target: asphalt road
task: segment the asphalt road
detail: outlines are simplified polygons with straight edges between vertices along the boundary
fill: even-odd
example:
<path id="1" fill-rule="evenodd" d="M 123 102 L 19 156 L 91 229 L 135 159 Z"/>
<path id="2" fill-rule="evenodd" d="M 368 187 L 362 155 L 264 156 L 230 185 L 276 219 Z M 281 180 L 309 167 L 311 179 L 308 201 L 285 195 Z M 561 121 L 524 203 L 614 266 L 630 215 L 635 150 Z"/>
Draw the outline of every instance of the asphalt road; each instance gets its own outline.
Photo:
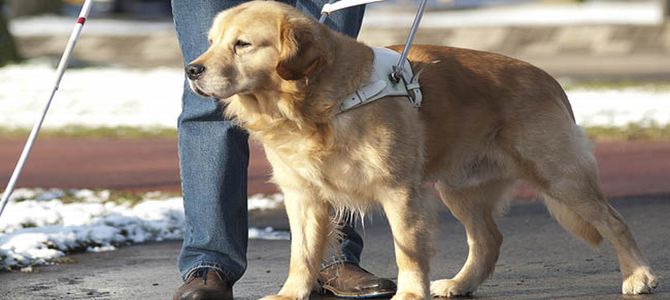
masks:
<path id="1" fill-rule="evenodd" d="M 505 237 L 496 272 L 476 293 L 475 299 L 670 299 L 670 288 L 667 280 L 670 276 L 670 195 L 640 198 L 619 198 L 611 201 L 628 222 L 660 279 L 660 286 L 653 296 L 620 296 L 620 277 L 616 260 L 610 245 L 604 244 L 595 251 L 582 242 L 571 237 L 552 220 L 540 203 L 520 203 L 513 206 L 509 213 L 497 220 Z M 0 273 L 0 299 L 169 299 L 180 281 L 175 265 L 181 241 L 170 241 L 124 247 L 112 252 L 76 254 L 71 256 L 71 263 L 36 268 L 33 273 Z M 285 277 L 288 266 L 289 242 L 253 240 L 248 247 L 249 266 L 245 276 L 234 286 L 237 299 L 255 299 L 278 291 Z M 466 259 L 467 249 L 463 227 L 444 209 L 440 214 L 440 226 L 435 235 L 439 251 L 432 263 L 432 280 L 453 276 Z M 363 256 L 363 266 L 376 274 L 396 279 L 396 273 L 391 236 L 386 221 L 377 215 L 365 222 L 364 235 L 366 245 Z M 251 225 L 256 226 L 273 225 L 280 229 L 288 227 L 284 214 L 280 211 L 251 216 Z"/>

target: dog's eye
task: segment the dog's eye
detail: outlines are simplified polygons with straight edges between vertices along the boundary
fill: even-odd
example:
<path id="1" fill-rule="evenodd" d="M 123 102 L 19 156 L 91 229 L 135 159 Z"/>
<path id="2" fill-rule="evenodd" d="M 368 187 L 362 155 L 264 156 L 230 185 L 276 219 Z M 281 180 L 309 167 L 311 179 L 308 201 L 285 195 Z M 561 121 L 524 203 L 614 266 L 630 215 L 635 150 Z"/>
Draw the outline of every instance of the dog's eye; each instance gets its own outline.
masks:
<path id="1" fill-rule="evenodd" d="M 234 45 L 235 51 L 251 46 L 251 43 L 241 40 L 237 40 Z"/>

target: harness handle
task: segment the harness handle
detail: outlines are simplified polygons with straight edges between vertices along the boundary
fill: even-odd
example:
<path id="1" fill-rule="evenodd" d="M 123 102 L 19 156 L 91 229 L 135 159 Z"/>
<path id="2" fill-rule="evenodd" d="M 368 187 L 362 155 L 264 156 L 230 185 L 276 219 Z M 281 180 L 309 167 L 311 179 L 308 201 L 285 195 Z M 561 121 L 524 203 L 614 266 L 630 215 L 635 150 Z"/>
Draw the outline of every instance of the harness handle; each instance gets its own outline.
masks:
<path id="1" fill-rule="evenodd" d="M 408 55 L 409 50 L 414 39 L 415 35 L 424 13 L 427 0 L 422 0 L 419 5 L 419 7 L 411 28 L 409 35 L 402 53 L 400 58 L 396 66 L 394 66 L 393 71 L 390 75 L 391 79 L 396 83 L 401 82 L 404 65 Z"/>
<path id="2" fill-rule="evenodd" d="M 414 39 L 415 35 L 424 13 L 427 0 L 421 0 L 418 10 L 410 30 L 410 32 L 401 56 L 397 64 L 393 68 L 393 72 L 389 75 L 394 83 L 399 83 L 402 79 L 404 64 L 407 58 L 409 50 Z M 342 0 L 335 2 L 335 0 L 331 0 L 322 7 L 321 15 L 318 22 L 323 24 L 331 13 L 346 8 L 371 3 L 384 1 L 382 0 Z"/>
<path id="3" fill-rule="evenodd" d="M 397 65 L 392 66 L 392 70 L 389 76 L 391 83 L 398 85 L 402 81 L 409 94 L 411 101 L 415 107 L 420 107 L 422 98 L 419 88 L 418 79 L 418 73 L 408 80 L 403 77 L 404 70 L 404 66 L 407 60 L 408 53 L 425 10 L 427 0 L 421 0 L 415 18 L 413 22 L 404 48 Z M 383 1 L 384 0 L 343 0 L 336 2 L 333 0 L 329 0 L 329 2 L 323 6 L 320 18 L 319 23 L 323 24 L 331 13 L 335 11 L 354 6 Z"/>
<path id="4" fill-rule="evenodd" d="M 328 16 L 333 12 L 346 8 L 371 3 L 385 1 L 383 0 L 342 0 L 335 3 L 335 0 L 329 0 L 329 2 L 322 7 L 321 16 L 318 22 L 323 24 Z"/>

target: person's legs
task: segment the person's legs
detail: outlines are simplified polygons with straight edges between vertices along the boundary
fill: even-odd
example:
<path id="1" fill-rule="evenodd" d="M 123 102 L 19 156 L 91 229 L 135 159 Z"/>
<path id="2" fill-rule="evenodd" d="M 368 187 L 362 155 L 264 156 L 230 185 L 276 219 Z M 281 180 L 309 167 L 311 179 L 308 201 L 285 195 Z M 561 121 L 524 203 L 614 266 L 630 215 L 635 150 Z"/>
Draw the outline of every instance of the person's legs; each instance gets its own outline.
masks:
<path id="1" fill-rule="evenodd" d="M 223 271 L 228 280 L 234 282 L 241 276 L 246 266 L 246 190 L 246 168 L 248 160 L 247 135 L 230 122 L 222 118 L 220 110 L 213 101 L 207 101 L 194 94 L 185 82 L 183 101 L 183 111 L 179 119 L 179 152 L 186 219 L 185 239 L 179 259 L 179 268 L 183 277 L 199 266 L 212 266 Z M 207 32 L 215 15 L 220 11 L 246 1 L 202 0 L 172 0 L 173 14 L 182 53 L 186 64 L 207 50 Z M 325 23 L 333 29 L 355 37 L 359 31 L 365 8 L 360 6 L 331 14 Z M 342 254 L 338 261 L 358 263 L 363 246 L 361 238 L 351 226 L 345 226 L 345 238 L 342 244 Z M 293 1 L 284 1 L 317 18 L 322 7 L 328 1 Z"/>
<path id="2" fill-rule="evenodd" d="M 323 259 L 321 266 L 324 269 L 336 264 L 344 262 L 359 265 L 360 263 L 360 258 L 363 248 L 363 242 L 362 238 L 355 229 L 354 221 L 349 221 L 342 226 L 342 238 L 339 251 L 328 257 Z"/>
<path id="3" fill-rule="evenodd" d="M 228 286 L 228 292 L 233 283 L 240 278 L 246 267 L 247 224 L 246 191 L 248 156 L 247 134 L 222 117 L 221 109 L 216 106 L 214 102 L 199 98 L 185 85 L 182 114 L 179 119 L 179 153 L 186 220 L 185 238 L 179 260 L 179 269 L 185 280 L 192 274 L 206 279 L 193 285 L 189 290 L 187 283 L 179 289 L 174 299 L 180 299 L 186 295 L 183 290 L 195 291 L 202 288 L 219 289 L 221 285 L 207 286 L 207 282 L 217 278 L 204 267 L 218 270 Z M 246 1 L 214 0 L 172 0 L 174 18 L 185 63 L 188 63 L 207 50 L 207 32 L 215 15 L 220 11 Z M 379 278 L 357 267 L 363 246 L 362 239 L 350 225 L 344 228 L 345 235 L 340 255 L 326 261 L 349 262 L 356 266 L 344 268 L 334 273 L 328 273 L 334 269 L 323 270 L 330 278 L 327 283 L 337 288 L 344 288 L 346 295 L 355 297 L 386 294 L 396 289 L 392 281 Z M 352 36 L 358 35 L 365 7 L 356 7 L 343 12 L 334 13 L 326 23 L 334 29 Z M 318 19 L 321 8 L 326 1 L 285 0 Z M 195 293 L 189 293 L 188 299 L 204 299 L 208 297 L 192 297 Z M 232 294 L 219 294 L 227 298 L 232 298 Z"/>
<path id="4" fill-rule="evenodd" d="M 182 112 L 178 120 L 179 146 L 179 156 L 186 221 L 184 241 L 178 261 L 179 270 L 184 280 L 191 272 L 203 267 L 210 267 L 218 270 L 230 286 L 241 277 L 246 268 L 246 254 L 248 230 L 247 225 L 247 179 L 248 153 L 247 134 L 229 121 L 223 118 L 221 110 L 214 101 L 201 98 L 192 92 L 185 82 Z M 208 47 L 207 34 L 216 13 L 245 1 L 213 0 L 172 0 L 173 14 L 185 65 L 205 51 Z"/>

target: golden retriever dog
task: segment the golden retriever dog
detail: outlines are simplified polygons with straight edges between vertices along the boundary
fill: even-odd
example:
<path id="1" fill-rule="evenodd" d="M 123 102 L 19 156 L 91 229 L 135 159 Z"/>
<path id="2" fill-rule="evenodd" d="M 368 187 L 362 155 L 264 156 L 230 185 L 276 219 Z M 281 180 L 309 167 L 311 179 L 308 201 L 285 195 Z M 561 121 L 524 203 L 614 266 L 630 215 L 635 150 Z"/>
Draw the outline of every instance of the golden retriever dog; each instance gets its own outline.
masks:
<path id="1" fill-rule="evenodd" d="M 307 299 L 312 290 L 331 231 L 338 230 L 331 220 L 331 212 L 346 210 L 361 211 L 373 206 L 382 208 L 391 226 L 398 269 L 396 299 L 425 299 L 431 296 L 451 297 L 471 294 L 493 272 L 503 239 L 493 218 L 507 191 L 520 179 L 526 181 L 545 197 L 548 210 L 566 230 L 595 246 L 606 238 L 616 250 L 623 279 L 622 292 L 626 294 L 651 293 L 658 282 L 620 214 L 610 205 L 600 189 L 596 163 L 588 141 L 574 119 L 570 104 L 562 88 L 551 76 L 530 64 L 497 54 L 449 47 L 413 45 L 408 58 L 415 72 L 421 69 L 420 82 L 424 99 L 421 108 L 414 107 L 406 97 L 388 97 L 342 113 L 337 109 L 344 98 L 367 84 L 372 68 L 373 52 L 370 47 L 329 29 L 287 5 L 270 1 L 253 1 L 224 11 L 217 16 L 209 34 L 211 47 L 186 68 L 192 89 L 202 96 L 217 98 L 225 107 L 225 114 L 235 120 L 262 144 L 273 170 L 272 178 L 284 194 L 292 234 L 290 264 L 287 280 L 278 294 L 267 299 Z M 469 250 L 467 261 L 455 277 L 429 283 L 429 260 L 431 256 L 431 233 L 435 220 L 428 196 L 434 187 L 449 210 L 465 226 Z M 401 46 L 390 47 L 400 52 Z"/>

